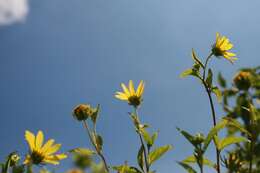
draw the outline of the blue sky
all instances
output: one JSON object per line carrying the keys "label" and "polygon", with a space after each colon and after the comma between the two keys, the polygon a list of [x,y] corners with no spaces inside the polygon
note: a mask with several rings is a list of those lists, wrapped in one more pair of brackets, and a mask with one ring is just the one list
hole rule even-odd
{"label": "blue sky", "polygon": [[[195,79],[180,79],[179,74],[185,69],[191,66],[190,52],[194,47],[200,57],[204,57],[209,53],[211,45],[214,41],[216,32],[227,35],[234,44],[234,50],[239,58],[234,65],[223,59],[214,59],[211,63],[215,72],[221,71],[229,80],[239,67],[259,65],[260,25],[259,0],[248,1],[222,0],[217,1],[199,0],[138,0],[77,0],[71,1],[53,0],[29,1],[30,10],[26,20],[22,23],[0,27],[0,62],[0,112],[1,116],[0,127],[0,157],[1,161],[9,152],[16,150],[22,153],[26,152],[28,148],[24,140],[24,131],[28,129],[34,132],[40,129],[44,131],[47,138],[54,138],[63,145],[63,151],[76,147],[91,147],[81,124],[72,119],[71,113],[74,106],[80,103],[102,104],[102,111],[97,130],[104,136],[104,152],[111,165],[121,164],[126,160],[135,165],[136,153],[139,147],[139,142],[127,113],[131,108],[126,104],[113,98],[114,92],[120,89],[119,83],[133,79],[136,83],[143,79],[146,83],[144,102],[140,111],[142,121],[151,124],[154,131],[160,130],[158,145],[172,144],[175,148],[153,167],[161,173],[174,172],[185,172],[174,162],[192,154],[192,148],[176,130],[176,126],[194,132],[206,132],[211,126],[211,117],[207,97],[203,89]],[[68,159],[59,166],[58,171],[63,171],[71,165]],[[214,159],[214,148],[207,153],[208,157]],[[217,104],[217,114],[219,119],[223,113]]]}

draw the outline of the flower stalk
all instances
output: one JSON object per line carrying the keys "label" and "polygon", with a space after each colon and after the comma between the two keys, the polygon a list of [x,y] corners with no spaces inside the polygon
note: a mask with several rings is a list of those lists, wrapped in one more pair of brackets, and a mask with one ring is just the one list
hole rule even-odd
{"label": "flower stalk", "polygon": [[[94,141],[93,136],[92,138],[91,132],[89,128],[86,120],[84,120],[83,123],[85,129],[86,129],[88,136],[90,140],[90,141],[94,147],[97,153],[100,157],[102,161],[107,172],[109,173],[109,168],[105,158],[102,152],[97,146],[97,145]],[[94,134],[96,135],[95,131]]]}

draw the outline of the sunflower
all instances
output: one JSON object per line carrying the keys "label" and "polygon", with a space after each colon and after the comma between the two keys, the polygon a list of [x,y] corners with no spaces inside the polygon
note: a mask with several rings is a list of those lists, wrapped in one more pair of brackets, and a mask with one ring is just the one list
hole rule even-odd
{"label": "sunflower", "polygon": [[231,49],[232,49],[233,45],[232,42],[231,44],[228,38],[224,36],[220,36],[220,34],[218,33],[216,33],[216,41],[214,45],[212,47],[212,52],[216,57],[221,56],[222,56],[228,60],[232,63],[238,58],[234,57],[236,56],[236,54],[231,52],[227,52]]}
{"label": "sunflower", "polygon": [[135,91],[133,82],[131,79],[129,82],[129,87],[127,88],[125,84],[121,83],[121,86],[123,90],[123,92],[116,92],[115,97],[119,99],[120,100],[127,101],[129,105],[136,107],[140,105],[142,101],[142,97],[144,90],[144,84],[143,80],[141,80],[136,91]]}
{"label": "sunflower", "polygon": [[29,146],[30,150],[29,154],[26,157],[24,164],[34,164],[38,165],[41,164],[45,164],[47,163],[56,165],[59,164],[59,161],[66,158],[68,156],[65,154],[53,154],[55,153],[60,149],[61,145],[62,144],[54,144],[54,140],[52,139],[48,140],[43,146],[44,136],[44,135],[42,131],[38,131],[37,135],[35,136],[32,132],[28,131],[25,131],[25,138]]}

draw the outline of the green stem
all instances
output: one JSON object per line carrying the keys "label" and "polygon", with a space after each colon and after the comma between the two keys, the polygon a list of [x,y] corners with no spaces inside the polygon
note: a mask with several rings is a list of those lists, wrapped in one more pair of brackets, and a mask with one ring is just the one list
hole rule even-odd
{"label": "green stem", "polygon": [[[212,52],[207,58],[205,63],[203,71],[203,75],[202,82],[207,93],[210,103],[211,110],[212,114],[213,124],[214,128],[216,125],[216,117],[215,110],[212,97],[211,92],[211,88],[209,88],[209,87],[205,80],[206,76],[206,72],[208,63],[213,54]],[[217,165],[217,171],[218,173],[222,172],[220,170],[220,151],[218,150],[216,146],[215,145],[216,149]]]}
{"label": "green stem", "polygon": [[85,120],[84,119],[83,124],[86,130],[90,140],[95,149],[97,153],[100,157],[104,165],[107,172],[109,173],[109,168],[106,162],[105,158],[103,154],[97,147],[92,136],[90,132],[90,130],[87,124],[87,121]]}
{"label": "green stem", "polygon": [[[141,132],[138,132],[139,138],[142,146],[144,150],[144,157],[145,163],[146,173],[149,173],[149,166],[147,153],[145,145],[141,134],[139,133]],[[135,113],[139,120],[137,109],[137,107],[134,108]]]}

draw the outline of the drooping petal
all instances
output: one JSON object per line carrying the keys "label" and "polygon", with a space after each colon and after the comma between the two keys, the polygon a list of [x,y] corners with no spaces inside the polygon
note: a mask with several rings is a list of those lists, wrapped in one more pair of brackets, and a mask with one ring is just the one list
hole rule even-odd
{"label": "drooping petal", "polygon": [[38,131],[35,142],[35,145],[36,149],[39,149],[37,150],[41,149],[43,143],[44,137],[43,133],[40,129],[40,131]]}
{"label": "drooping petal", "polygon": [[132,80],[129,81],[129,87],[131,97],[133,95],[135,95],[134,85]]}
{"label": "drooping petal", "polygon": [[50,155],[56,152],[60,149],[61,145],[62,144],[55,144],[53,145],[46,150],[45,153],[46,155]]}
{"label": "drooping petal", "polygon": [[129,97],[130,95],[130,93],[128,89],[125,85],[126,84],[121,83],[121,86],[125,94]]}
{"label": "drooping petal", "polygon": [[41,149],[41,152],[44,153],[53,145],[54,141],[55,140],[51,139],[49,140],[45,143]]}
{"label": "drooping petal", "polygon": [[35,147],[35,135],[29,131],[27,129],[25,132],[25,138],[28,144],[31,151],[33,151],[33,150]]}

